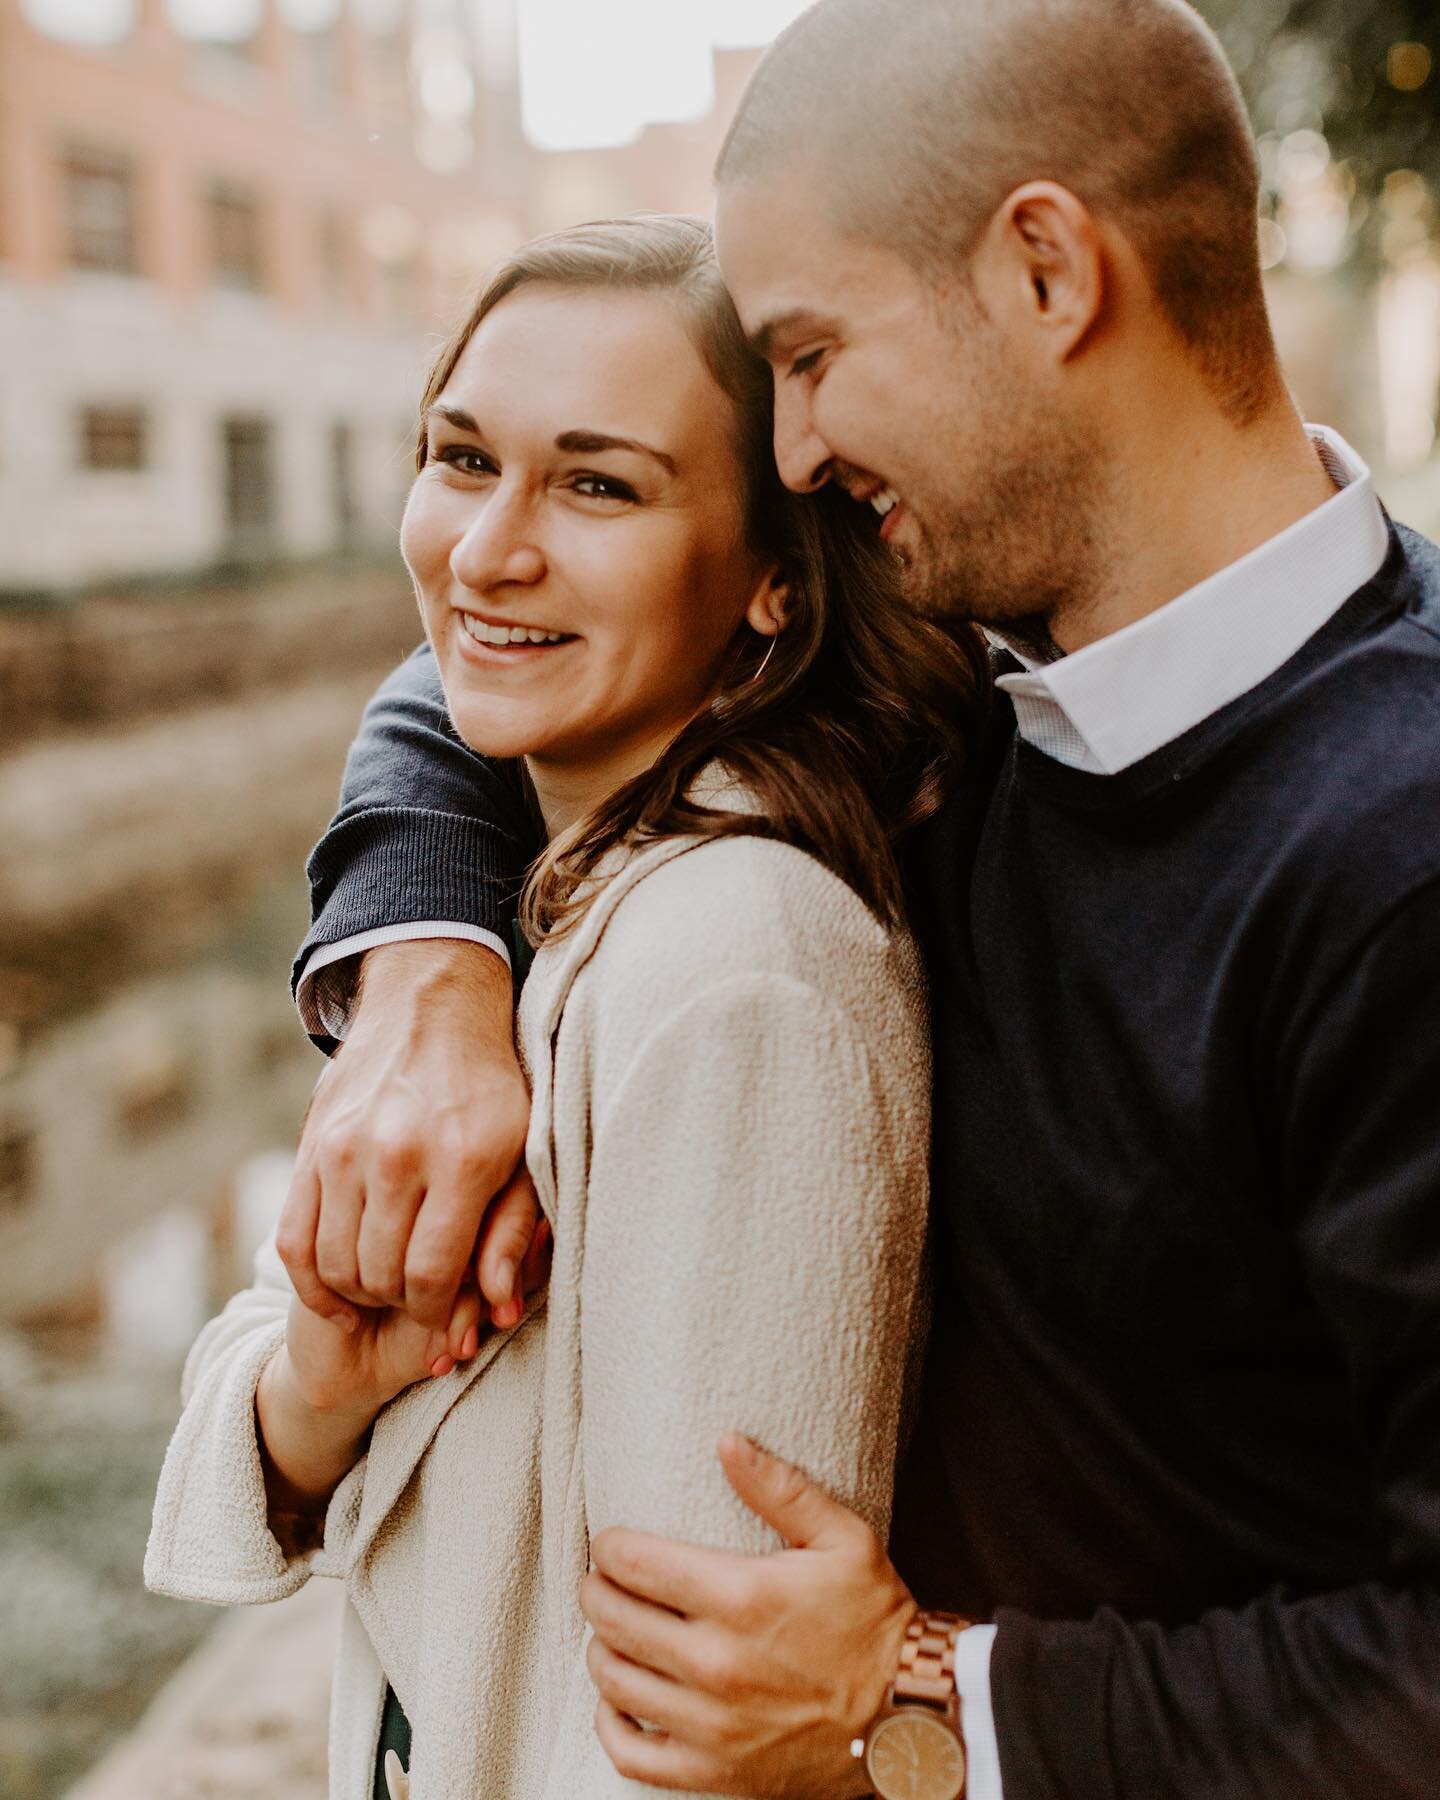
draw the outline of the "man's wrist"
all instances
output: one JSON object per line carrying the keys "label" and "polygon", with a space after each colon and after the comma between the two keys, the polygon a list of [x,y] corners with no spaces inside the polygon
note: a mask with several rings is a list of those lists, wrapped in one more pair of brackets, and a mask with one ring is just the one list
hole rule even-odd
{"label": "man's wrist", "polygon": [[497,1007],[508,1020],[513,1010],[513,985],[508,963],[489,946],[463,939],[423,938],[371,947],[360,957],[352,1012],[363,1016],[367,1005],[390,1011],[401,1009],[409,1012],[453,1002],[471,1010],[477,1005]]}
{"label": "man's wrist", "polygon": [[960,1645],[974,1626],[970,1619],[946,1612],[932,1611],[913,1603],[908,1609],[900,1646],[891,1659],[886,1687],[863,1735],[852,1740],[852,1753],[864,1769],[875,1793],[898,1800],[899,1793],[922,1795],[928,1800],[955,1800],[968,1793],[968,1760],[962,1689],[956,1675]]}

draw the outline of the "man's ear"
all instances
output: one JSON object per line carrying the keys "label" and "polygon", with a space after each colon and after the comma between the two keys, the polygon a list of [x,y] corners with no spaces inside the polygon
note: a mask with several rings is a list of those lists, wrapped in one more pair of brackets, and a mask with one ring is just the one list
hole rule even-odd
{"label": "man's ear", "polygon": [[1090,209],[1071,190],[1053,181],[1032,181],[1013,191],[996,211],[975,254],[972,269],[985,310],[1039,334],[1057,362],[1067,360],[1086,340],[1099,318],[1105,299],[1107,260],[1103,236]]}
{"label": "man's ear", "polygon": [[745,614],[746,623],[759,635],[774,638],[784,630],[789,620],[790,608],[790,586],[779,567],[773,564],[764,573],[752,595]]}

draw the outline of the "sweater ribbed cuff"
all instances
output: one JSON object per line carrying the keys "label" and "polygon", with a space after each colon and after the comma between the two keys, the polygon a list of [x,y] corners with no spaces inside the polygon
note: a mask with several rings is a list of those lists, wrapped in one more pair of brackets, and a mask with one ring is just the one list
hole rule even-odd
{"label": "sweater ribbed cuff", "polygon": [[363,813],[331,829],[313,854],[309,864],[313,924],[291,967],[292,995],[308,959],[317,947],[394,924],[437,919],[464,921],[508,941],[528,861],[513,839],[490,824],[472,817],[415,809],[384,809]]}
{"label": "sweater ribbed cuff", "polygon": [[1109,1735],[1109,1669],[1112,1638],[1103,1612],[1091,1621],[1044,1622],[1008,1609],[996,1613],[997,1634],[990,1663],[991,1691],[1005,1800],[1118,1800]]}

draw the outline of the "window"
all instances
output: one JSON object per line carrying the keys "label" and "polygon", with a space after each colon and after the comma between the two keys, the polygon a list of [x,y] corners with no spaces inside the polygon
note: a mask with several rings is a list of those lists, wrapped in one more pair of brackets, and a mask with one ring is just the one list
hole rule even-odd
{"label": "window", "polygon": [[225,288],[246,292],[261,292],[264,285],[261,205],[253,191],[227,182],[217,182],[211,189],[209,200],[213,257],[217,281]]}
{"label": "window", "polygon": [[342,217],[336,211],[326,210],[320,214],[317,223],[316,250],[322,298],[327,307],[339,308],[351,299],[353,271],[352,249]]}
{"label": "window", "polygon": [[75,267],[127,274],[137,270],[135,171],[131,159],[123,153],[92,148],[72,147],[64,157],[65,208],[69,260]]}
{"label": "window", "polygon": [[33,1135],[18,1125],[0,1120],[0,1213],[19,1211],[30,1197],[35,1174],[35,1144]]}
{"label": "window", "polygon": [[331,487],[337,546],[343,550],[354,548],[359,534],[360,515],[355,478],[355,434],[350,424],[342,421],[333,423],[330,430]]}
{"label": "window", "polygon": [[85,469],[103,471],[142,471],[148,466],[148,417],[143,408],[133,405],[86,406],[80,413],[80,463]]}
{"label": "window", "polygon": [[276,522],[271,425],[266,419],[233,415],[222,422],[225,518],[231,551],[242,558],[269,553]]}
{"label": "window", "polygon": [[302,105],[323,114],[334,110],[340,96],[341,76],[337,40],[333,30],[298,30],[291,40],[297,95]]}

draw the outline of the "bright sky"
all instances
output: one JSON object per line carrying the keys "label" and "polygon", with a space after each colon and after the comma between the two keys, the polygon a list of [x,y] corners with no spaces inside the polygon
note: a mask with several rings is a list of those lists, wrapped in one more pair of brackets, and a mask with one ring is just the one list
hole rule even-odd
{"label": "bright sky", "polygon": [[713,101],[711,47],[766,44],[808,5],[808,0],[608,0],[518,0],[524,127],[532,142],[549,150],[617,145],[632,140],[650,122],[687,120],[704,115]]}

